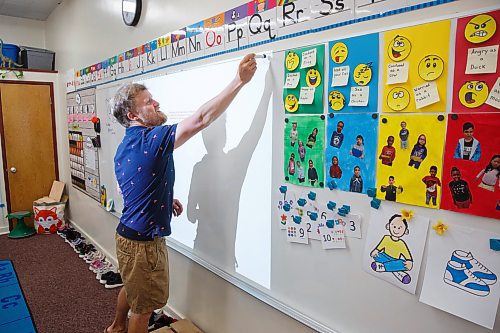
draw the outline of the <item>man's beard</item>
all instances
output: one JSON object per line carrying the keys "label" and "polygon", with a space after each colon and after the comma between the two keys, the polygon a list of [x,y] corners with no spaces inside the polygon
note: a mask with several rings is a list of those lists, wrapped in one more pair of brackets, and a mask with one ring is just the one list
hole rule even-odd
{"label": "man's beard", "polygon": [[155,126],[160,126],[164,124],[167,120],[167,115],[160,111],[156,111],[156,114],[149,119],[146,120],[148,121],[143,124],[150,127]]}

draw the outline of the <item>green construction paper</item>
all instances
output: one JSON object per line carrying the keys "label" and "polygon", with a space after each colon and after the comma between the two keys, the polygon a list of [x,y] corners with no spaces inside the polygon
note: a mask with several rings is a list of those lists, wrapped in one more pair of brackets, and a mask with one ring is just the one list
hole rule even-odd
{"label": "green construction paper", "polygon": [[[320,118],[323,116],[290,116],[285,123],[284,136],[284,165],[283,167],[285,180],[289,183],[305,186],[320,188],[324,186],[324,156],[325,144],[324,140],[325,136],[325,120]],[[308,177],[309,164],[309,160],[312,160],[314,168],[316,169],[318,176],[318,180],[312,185]],[[312,133],[314,128],[318,129],[315,142],[311,147],[307,146],[309,137]],[[290,136],[293,127],[293,123],[297,123],[297,138],[292,146],[293,139]],[[301,183],[298,178],[298,170],[299,166],[298,161],[303,168],[305,179]],[[290,172],[289,167],[290,159],[292,154],[294,154],[294,173]],[[299,141],[303,143],[305,151],[303,159],[299,150]]]}
{"label": "green construction paper", "polygon": [[[312,47],[308,47],[285,51],[285,61],[284,65],[285,73],[284,80],[286,81],[287,73],[300,73],[300,81],[296,88],[292,89],[288,89],[284,88],[283,93],[283,99],[284,101],[289,94],[293,94],[299,100],[301,87],[308,87],[306,80],[306,76],[309,69],[314,69],[320,73],[321,77],[321,82],[315,89],[315,94],[313,104],[301,104],[295,112],[290,112],[284,109],[286,114],[320,114],[324,113],[323,104],[324,85],[327,80],[327,77],[324,72],[324,58],[325,46],[322,44]],[[316,65],[308,68],[301,69],[302,57],[302,53],[316,48]],[[298,66],[292,70],[288,70],[286,65],[287,57],[291,51],[297,54],[300,60]]]}

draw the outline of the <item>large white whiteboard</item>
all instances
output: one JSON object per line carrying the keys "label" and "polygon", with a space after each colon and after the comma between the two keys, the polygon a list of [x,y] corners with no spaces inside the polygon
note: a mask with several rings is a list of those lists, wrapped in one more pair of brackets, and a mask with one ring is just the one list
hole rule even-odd
{"label": "large white whiteboard", "polygon": [[[184,205],[185,213],[172,221],[172,239],[183,245],[201,258],[230,273],[237,274],[264,287],[269,287],[271,266],[270,259],[271,239],[269,217],[271,202],[271,96],[273,89],[272,77],[269,73],[269,60],[258,60],[258,70],[253,80],[243,88],[223,116],[174,152],[176,175],[174,194]],[[141,80],[160,104],[161,108],[169,117],[167,123],[177,123],[194,112],[204,103],[220,92],[236,75],[239,59]],[[124,134],[123,128],[110,113],[109,102],[119,86],[115,85],[97,92],[98,110],[109,110],[100,114],[103,123],[102,136],[103,145],[101,165],[105,170],[101,175],[101,181],[106,187],[108,199],[114,199],[117,214],[123,209],[123,201],[117,190],[113,162],[114,153]]]}

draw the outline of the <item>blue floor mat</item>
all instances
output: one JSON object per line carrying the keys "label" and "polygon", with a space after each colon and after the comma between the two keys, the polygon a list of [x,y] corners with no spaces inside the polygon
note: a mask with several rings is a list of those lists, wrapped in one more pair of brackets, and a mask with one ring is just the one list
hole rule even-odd
{"label": "blue floor mat", "polygon": [[31,317],[29,309],[25,301],[24,295],[18,281],[17,276],[11,261],[9,260],[0,260],[0,332],[5,333],[33,333],[37,332]]}

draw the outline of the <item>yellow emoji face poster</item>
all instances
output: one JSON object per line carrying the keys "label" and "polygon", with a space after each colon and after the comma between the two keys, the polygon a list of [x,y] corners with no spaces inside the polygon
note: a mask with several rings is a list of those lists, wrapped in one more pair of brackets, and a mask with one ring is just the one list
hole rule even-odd
{"label": "yellow emoji face poster", "polygon": [[443,115],[392,115],[381,116],[378,141],[377,161],[377,198],[385,200],[433,208],[439,208],[442,188],[441,178],[442,170],[442,159],[444,147],[446,122]]}
{"label": "yellow emoji face poster", "polygon": [[383,71],[382,112],[446,112],[447,82],[449,57],[450,21],[446,20],[384,32],[384,58]]}

